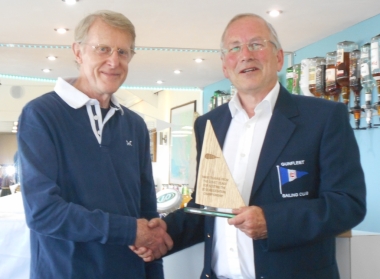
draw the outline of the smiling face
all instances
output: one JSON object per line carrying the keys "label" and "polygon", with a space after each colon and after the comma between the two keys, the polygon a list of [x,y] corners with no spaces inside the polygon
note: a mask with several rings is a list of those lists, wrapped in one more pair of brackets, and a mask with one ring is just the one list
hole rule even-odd
{"label": "smiling face", "polygon": [[92,46],[100,44],[109,46],[113,48],[118,48],[128,50],[132,48],[132,39],[130,35],[119,29],[111,26],[98,19],[93,23],[88,32],[86,39],[82,44],[76,43],[73,44],[73,49],[77,62],[80,66],[80,74],[78,79],[74,86],[82,92],[92,98],[96,99],[100,102],[102,107],[108,107],[110,98],[118,89],[126,79],[128,72],[128,66],[129,60],[121,57],[115,49],[110,56],[102,56],[95,52]]}
{"label": "smiling face", "polygon": [[[283,51],[278,49],[269,41],[273,41],[270,31],[265,23],[262,19],[248,16],[238,19],[230,24],[223,39],[223,48],[230,49],[235,46],[243,45],[240,52],[234,53],[230,52],[222,55],[223,72],[226,78],[230,79],[231,83],[235,86],[240,94],[260,95],[263,96],[267,95],[277,82],[277,72],[281,70],[283,63]],[[250,51],[246,44],[260,39],[268,41],[263,49],[254,51]]]}

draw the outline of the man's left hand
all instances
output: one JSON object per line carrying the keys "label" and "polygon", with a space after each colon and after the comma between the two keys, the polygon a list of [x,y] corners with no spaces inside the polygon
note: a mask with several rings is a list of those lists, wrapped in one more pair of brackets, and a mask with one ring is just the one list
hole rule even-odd
{"label": "man's left hand", "polygon": [[252,239],[256,240],[263,239],[267,238],[267,230],[266,221],[263,210],[259,207],[255,206],[247,206],[238,209],[234,209],[233,212],[236,216],[228,220],[229,224],[234,226],[239,229]]}

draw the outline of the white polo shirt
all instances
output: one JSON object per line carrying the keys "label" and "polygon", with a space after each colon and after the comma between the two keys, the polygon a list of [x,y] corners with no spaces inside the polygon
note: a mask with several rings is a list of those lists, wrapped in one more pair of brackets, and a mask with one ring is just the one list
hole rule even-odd
{"label": "white polo shirt", "polygon": [[[229,104],[232,119],[226,137],[223,148],[223,153],[231,173],[243,199],[245,204],[248,206],[258,161],[263,143],[272,114],[279,92],[280,87],[278,81],[275,86],[269,93],[255,108],[255,115],[250,119],[246,112],[242,107],[237,94],[232,98]],[[239,279],[255,279],[255,273],[253,247],[253,240],[233,226],[228,225],[226,218],[216,217],[212,253],[212,267],[218,278]]]}

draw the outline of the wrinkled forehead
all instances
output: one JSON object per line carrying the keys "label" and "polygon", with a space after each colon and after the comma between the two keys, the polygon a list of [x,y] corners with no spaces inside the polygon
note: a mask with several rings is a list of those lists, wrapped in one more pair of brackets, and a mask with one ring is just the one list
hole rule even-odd
{"label": "wrinkled forehead", "polygon": [[89,29],[87,34],[86,41],[99,44],[111,45],[112,46],[116,45],[119,47],[127,48],[134,43],[132,41],[132,36],[129,32],[108,24],[102,20],[98,20],[93,23]]}

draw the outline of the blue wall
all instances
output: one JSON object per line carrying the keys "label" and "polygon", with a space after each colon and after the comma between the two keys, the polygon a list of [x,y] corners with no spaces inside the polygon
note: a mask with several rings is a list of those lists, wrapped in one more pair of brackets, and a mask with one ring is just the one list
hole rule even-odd
{"label": "blue wall", "polygon": [[[365,220],[354,229],[375,232],[380,232],[380,152],[380,128],[374,128],[374,129],[354,131],[360,150],[362,166],[364,170],[367,188],[367,205],[368,211]],[[336,50],[337,43],[347,40],[356,42],[360,46],[370,41],[372,37],[377,36],[380,32],[380,14],[362,22],[310,45],[298,50],[294,54],[294,64],[300,63],[302,59],[318,56],[325,56],[327,52]],[[230,84],[229,80],[226,79],[208,86],[204,88],[203,101],[204,106],[203,113],[207,112],[210,98],[216,90],[220,90],[229,92]],[[279,74],[279,78],[284,85],[285,76],[285,72],[287,65],[287,59],[286,59],[282,70]],[[377,91],[375,88],[372,93],[372,98],[373,102],[378,102]],[[380,123],[379,116],[374,116],[371,121],[376,124]],[[364,116],[361,120],[361,126],[366,126]],[[364,95],[361,98],[361,104],[364,104]],[[351,93],[351,105],[353,96]],[[352,127],[354,125],[352,120]]]}

